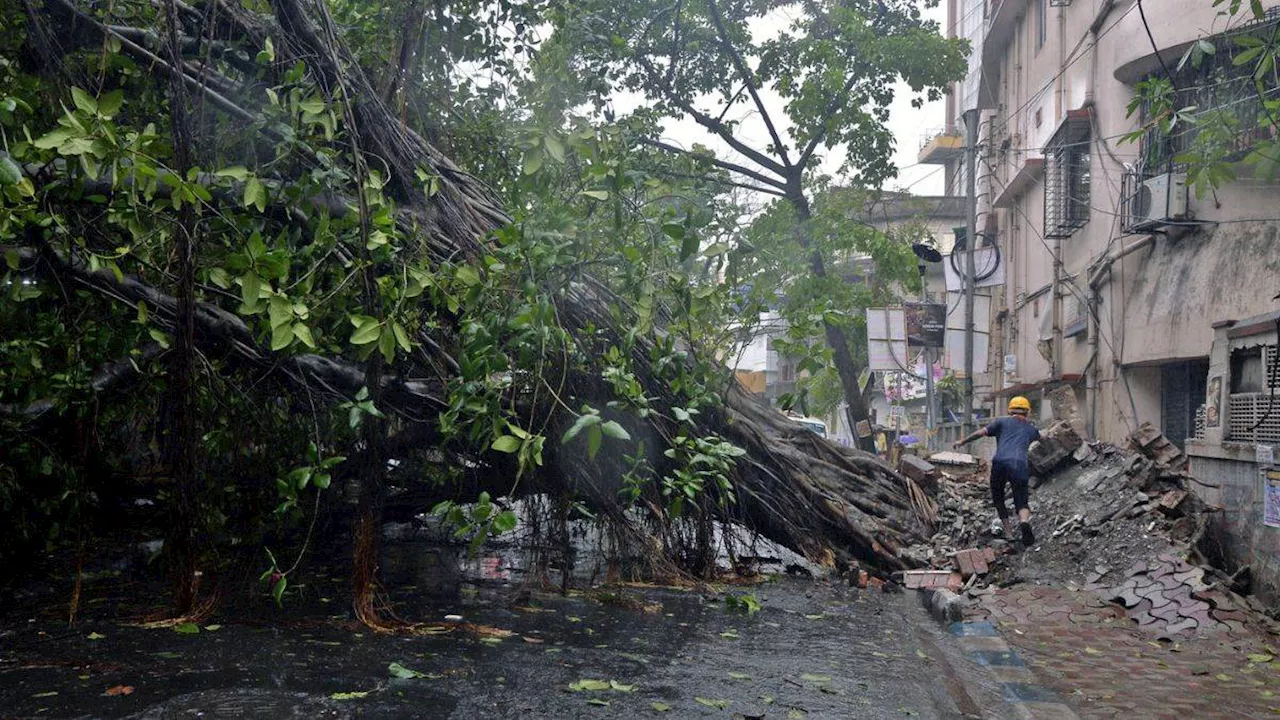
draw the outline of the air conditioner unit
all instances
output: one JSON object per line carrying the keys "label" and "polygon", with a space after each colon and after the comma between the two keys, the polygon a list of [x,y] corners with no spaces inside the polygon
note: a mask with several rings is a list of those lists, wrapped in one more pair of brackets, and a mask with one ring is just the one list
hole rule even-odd
{"label": "air conditioner unit", "polygon": [[1180,173],[1167,173],[1144,180],[1131,198],[1129,212],[1131,230],[1141,230],[1150,229],[1186,219],[1187,215],[1187,199],[1186,176]]}

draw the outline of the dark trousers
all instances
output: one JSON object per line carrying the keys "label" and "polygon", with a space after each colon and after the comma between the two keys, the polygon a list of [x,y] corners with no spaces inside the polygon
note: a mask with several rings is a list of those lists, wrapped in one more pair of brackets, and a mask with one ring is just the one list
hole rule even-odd
{"label": "dark trousers", "polygon": [[990,474],[990,484],[993,502],[1000,518],[1004,519],[1009,517],[1009,511],[1005,504],[1006,487],[1012,490],[1013,501],[1015,511],[1029,508],[1029,489],[1028,485],[1029,477],[1029,467],[1027,463],[1020,463],[1003,460],[995,460],[992,464]]}

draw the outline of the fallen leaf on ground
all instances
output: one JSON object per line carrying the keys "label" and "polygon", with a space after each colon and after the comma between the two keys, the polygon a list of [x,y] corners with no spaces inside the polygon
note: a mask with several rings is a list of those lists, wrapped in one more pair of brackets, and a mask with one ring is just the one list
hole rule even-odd
{"label": "fallen leaf on ground", "polygon": [[33,698],[44,698],[56,696],[60,693],[57,691],[48,691],[46,692],[37,693],[30,696]]}
{"label": "fallen leaf on ground", "polygon": [[794,720],[806,717],[807,713],[801,710],[793,709],[788,712],[788,716],[789,720]]}
{"label": "fallen leaf on ground", "polygon": [[610,689],[610,684],[608,681],[592,679],[582,679],[569,685],[568,689],[574,692],[591,691],[601,691]]}
{"label": "fallen leaf on ground", "polygon": [[113,686],[107,689],[104,694],[107,696],[123,696],[132,694],[135,690],[134,686],[118,685],[117,686]]}
{"label": "fallen leaf on ground", "polygon": [[182,634],[196,634],[200,632],[200,627],[194,623],[190,622],[185,622],[175,625],[173,628],[174,631]]}
{"label": "fallen leaf on ground", "polygon": [[1091,647],[1086,647],[1085,650],[1086,653],[1092,655],[1101,655],[1102,652]]}
{"label": "fallen leaf on ground", "polygon": [[629,685],[620,683],[615,680],[610,680],[609,683],[610,688],[616,691],[623,692],[634,692],[636,688],[636,684],[631,684]]}
{"label": "fallen leaf on ground", "polygon": [[811,620],[818,620],[823,619],[824,615],[822,614],[806,614],[804,618]]}
{"label": "fallen leaf on ground", "polygon": [[831,677],[829,676],[806,673],[801,675],[801,679],[807,682],[820,683],[830,682]]}
{"label": "fallen leaf on ground", "polygon": [[1274,658],[1274,656],[1270,654],[1260,653],[1254,653],[1247,656],[1248,660],[1252,663],[1266,663],[1271,662]]}
{"label": "fallen leaf on ground", "polygon": [[88,640],[100,640],[105,638],[106,636],[96,632],[91,632],[87,637]]}
{"label": "fallen leaf on ground", "polygon": [[218,624],[212,624],[204,626],[204,630],[209,631],[216,631],[221,629],[222,625]]}
{"label": "fallen leaf on ground", "polygon": [[589,704],[607,707],[611,705],[610,701],[598,698],[592,698],[586,701]]}
{"label": "fallen leaf on ground", "polygon": [[369,691],[353,691],[351,692],[336,692],[331,694],[330,698],[334,700],[345,700],[360,699],[369,695]]}
{"label": "fallen leaf on ground", "polygon": [[1224,673],[1220,673],[1215,676],[1217,680],[1222,681],[1231,681],[1231,676]]}
{"label": "fallen leaf on ground", "polygon": [[657,712],[668,712],[671,710],[671,706],[667,704],[662,702],[655,701],[650,703],[650,707]]}
{"label": "fallen leaf on ground", "polygon": [[391,662],[388,667],[389,674],[393,677],[401,679],[412,679],[425,677],[424,673],[408,668],[397,662]]}
{"label": "fallen leaf on ground", "polygon": [[695,697],[696,702],[705,706],[720,709],[726,709],[731,703],[731,701],[723,699],[710,699],[699,697]]}
{"label": "fallen leaf on ground", "polygon": [[928,659],[928,655],[924,651],[920,649],[915,649],[915,653],[919,658],[924,659]]}
{"label": "fallen leaf on ground", "polygon": [[737,631],[733,629],[731,629],[724,632],[721,632],[720,635],[722,638],[731,639],[739,639],[740,637]]}
{"label": "fallen leaf on ground", "polygon": [[751,676],[747,674],[743,673],[730,671],[728,675],[731,679],[740,680],[750,680]]}
{"label": "fallen leaf on ground", "polygon": [[545,642],[545,640],[541,638],[536,638],[528,636],[522,636],[522,640],[527,643],[534,644],[540,644]]}

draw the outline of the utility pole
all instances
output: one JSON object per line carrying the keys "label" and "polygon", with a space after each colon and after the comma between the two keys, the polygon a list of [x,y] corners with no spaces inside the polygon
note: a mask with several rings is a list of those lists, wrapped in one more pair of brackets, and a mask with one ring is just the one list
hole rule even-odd
{"label": "utility pole", "polygon": [[976,277],[974,253],[977,242],[976,221],[976,166],[980,116],[977,108],[964,111],[963,118],[966,128],[965,158],[966,164],[966,205],[967,211],[965,273],[963,280],[965,297],[965,337],[964,352],[965,396],[963,426],[965,434],[969,432],[973,422],[974,386],[973,374],[974,370],[975,294]]}

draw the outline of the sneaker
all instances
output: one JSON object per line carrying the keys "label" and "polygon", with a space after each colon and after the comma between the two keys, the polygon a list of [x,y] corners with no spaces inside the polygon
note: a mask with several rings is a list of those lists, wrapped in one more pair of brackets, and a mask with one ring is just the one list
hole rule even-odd
{"label": "sneaker", "polygon": [[1035,536],[1029,522],[1021,522],[1020,524],[1021,536],[1023,544],[1029,547],[1035,543]]}

